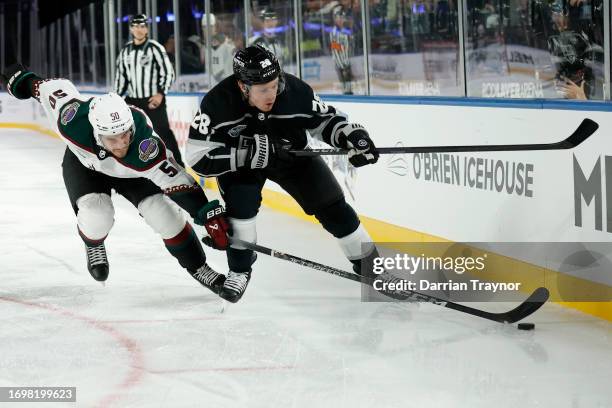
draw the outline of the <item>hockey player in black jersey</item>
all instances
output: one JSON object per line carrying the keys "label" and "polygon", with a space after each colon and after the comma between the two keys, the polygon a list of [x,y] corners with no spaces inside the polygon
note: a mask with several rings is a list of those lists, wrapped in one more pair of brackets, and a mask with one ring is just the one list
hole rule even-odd
{"label": "hockey player in black jersey", "polygon": [[226,233],[227,225],[222,209],[217,200],[209,202],[199,185],[177,162],[153,129],[151,122],[144,112],[133,106],[128,106],[121,97],[113,93],[87,98],[80,94],[71,82],[65,79],[43,79],[19,65],[12,65],[0,76],[5,82],[9,93],[19,99],[35,98],[40,102],[55,129],[67,146],[62,164],[64,181],[71,204],[77,217],[78,232],[85,244],[88,270],[96,281],[105,281],[110,273],[104,242],[114,222],[114,209],[111,198],[111,189],[122,195],[136,207],[144,219],[162,238],[167,249],[188,272],[204,286],[218,294],[225,277],[213,270],[207,263],[204,251],[190,224],[168,201],[167,196],[190,214],[198,224],[205,226],[215,246],[223,248],[229,244]]}
{"label": "hockey player in black jersey", "polygon": [[[186,155],[188,164],[198,173],[205,176],[216,176],[234,236],[245,241],[256,242],[255,218],[262,200],[261,191],[266,179],[276,182],[296,200],[307,214],[314,215],[326,230],[336,237],[344,253],[354,265],[354,270],[359,273],[362,259],[370,256],[374,250],[371,240],[352,207],[346,202],[342,191],[333,174],[320,157],[296,157],[289,153],[289,149],[302,149],[307,146],[308,134],[334,147],[350,149],[349,162],[356,167],[377,162],[378,153],[366,130],[360,125],[349,122],[346,116],[321,100],[305,82],[282,71],[277,59],[270,51],[258,46],[251,46],[236,53],[233,64],[234,74],[217,85],[204,97],[190,129]],[[247,287],[255,258],[253,252],[238,245],[231,245],[227,252],[229,272],[219,295],[232,303],[238,301]]]}

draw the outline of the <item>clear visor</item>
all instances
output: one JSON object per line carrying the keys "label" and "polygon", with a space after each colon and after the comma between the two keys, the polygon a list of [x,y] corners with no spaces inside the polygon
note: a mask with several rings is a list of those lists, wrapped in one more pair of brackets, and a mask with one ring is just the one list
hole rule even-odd
{"label": "clear visor", "polygon": [[101,141],[105,148],[110,149],[108,150],[119,149],[129,146],[133,139],[133,135],[132,128],[120,134],[112,135],[106,135],[100,134],[99,136]]}

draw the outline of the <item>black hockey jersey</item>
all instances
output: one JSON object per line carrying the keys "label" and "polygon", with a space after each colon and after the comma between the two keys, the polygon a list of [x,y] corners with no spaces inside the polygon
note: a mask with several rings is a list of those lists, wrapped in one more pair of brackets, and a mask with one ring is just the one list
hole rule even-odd
{"label": "black hockey jersey", "polygon": [[308,84],[292,75],[284,73],[285,85],[284,91],[278,95],[271,111],[265,113],[252,106],[243,98],[234,75],[227,78],[214,87],[203,99],[200,108],[191,125],[186,152],[186,162],[199,174],[205,176],[215,176],[228,172],[237,170],[236,159],[236,149],[245,148],[252,142],[254,134],[266,134],[272,139],[280,142],[285,145],[289,144],[294,149],[306,148],[308,141],[307,131],[311,136],[335,147],[340,147],[337,140],[339,129],[347,124],[347,117],[332,106],[324,103]]}

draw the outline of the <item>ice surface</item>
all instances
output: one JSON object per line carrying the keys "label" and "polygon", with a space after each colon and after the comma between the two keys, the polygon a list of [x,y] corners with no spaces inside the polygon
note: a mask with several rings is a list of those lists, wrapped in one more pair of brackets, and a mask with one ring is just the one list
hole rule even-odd
{"label": "ice surface", "polygon": [[[612,407],[612,327],[609,323],[554,305],[547,305],[527,321],[536,323],[536,331],[525,332],[432,305],[406,305],[360,302],[360,288],[353,282],[260,255],[248,291],[241,301],[220,314],[221,302],[191,278],[165,250],[163,244],[126,200],[115,195],[116,221],[107,241],[111,275],[104,288],[87,273],[83,245],[76,232],[75,220],[60,174],[64,146],[59,140],[27,131],[1,130],[0,135],[0,253],[2,284],[0,291],[1,340],[0,345],[0,386],[77,386],[77,406],[154,407],[493,407]],[[319,227],[263,208],[258,220],[260,244],[345,269],[351,268],[330,236]],[[211,264],[224,272],[225,262],[222,252],[207,250]],[[512,305],[482,304],[483,309],[504,310]],[[23,403],[17,407],[40,406]]]}

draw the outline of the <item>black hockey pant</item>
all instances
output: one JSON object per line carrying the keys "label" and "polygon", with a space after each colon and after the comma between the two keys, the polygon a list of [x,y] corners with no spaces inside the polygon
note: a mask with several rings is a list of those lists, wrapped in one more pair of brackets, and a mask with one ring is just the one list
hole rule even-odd
{"label": "black hockey pant", "polygon": [[[334,237],[339,238],[349,235],[357,229],[360,222],[356,213],[346,201],[341,188],[332,172],[320,157],[313,158],[296,158],[291,165],[280,169],[250,170],[242,170],[224,174],[218,177],[218,181],[222,196],[225,202],[227,215],[230,219],[245,220],[256,218],[262,199],[261,191],[267,178],[275,182],[291,195],[308,215],[314,215],[326,230],[331,233]],[[250,272],[253,258],[251,250],[238,249],[230,247],[227,252],[229,270],[237,272]]]}

